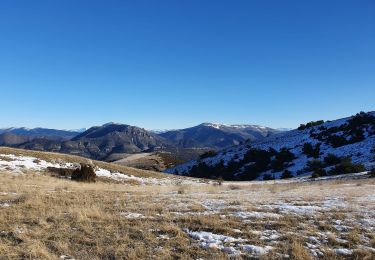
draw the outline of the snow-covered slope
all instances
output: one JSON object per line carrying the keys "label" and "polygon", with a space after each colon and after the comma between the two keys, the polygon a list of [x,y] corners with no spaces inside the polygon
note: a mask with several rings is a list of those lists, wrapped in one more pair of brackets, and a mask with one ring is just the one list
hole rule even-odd
{"label": "snow-covered slope", "polygon": [[[283,172],[287,170],[291,172],[293,176],[302,175],[308,175],[312,173],[311,167],[308,167],[308,161],[318,160],[323,164],[321,168],[328,172],[330,170],[335,167],[338,163],[325,164],[324,159],[330,154],[334,155],[340,158],[348,157],[352,159],[352,164],[362,164],[368,169],[375,166],[374,160],[375,156],[375,112],[369,112],[350,117],[328,122],[314,126],[303,126],[298,129],[279,133],[254,142],[249,142],[223,150],[214,156],[194,161],[189,162],[167,170],[165,172],[198,177],[222,177],[226,179],[237,179],[241,180],[262,179],[266,176],[269,177],[280,178]],[[313,156],[306,151],[306,144],[315,150],[315,155]],[[293,158],[285,159],[277,159],[280,158],[287,158],[288,156]],[[261,152],[264,156],[258,156]],[[277,160],[281,161],[279,165]]]}

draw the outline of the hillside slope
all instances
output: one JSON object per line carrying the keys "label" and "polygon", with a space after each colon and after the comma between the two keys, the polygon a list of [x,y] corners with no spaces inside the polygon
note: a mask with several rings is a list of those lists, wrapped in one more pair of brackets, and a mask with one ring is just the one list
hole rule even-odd
{"label": "hillside slope", "polygon": [[358,164],[362,164],[367,168],[374,167],[375,139],[375,112],[357,114],[352,117],[341,119],[330,122],[311,122],[295,130],[279,133],[255,142],[243,144],[226,149],[211,157],[189,162],[167,170],[165,172],[197,177],[222,178],[232,180],[243,180],[266,179],[314,174],[319,175],[335,174],[365,170]]}

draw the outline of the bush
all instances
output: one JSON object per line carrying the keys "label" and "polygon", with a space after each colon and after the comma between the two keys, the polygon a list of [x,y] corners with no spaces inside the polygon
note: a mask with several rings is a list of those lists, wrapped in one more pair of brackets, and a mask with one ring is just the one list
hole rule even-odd
{"label": "bush", "polygon": [[[316,168],[313,172],[312,176],[314,176],[320,177],[325,176],[327,175],[327,171],[325,169],[321,168],[317,169]],[[313,177],[315,178],[317,177]]]}
{"label": "bush", "polygon": [[291,171],[288,170],[284,170],[284,171],[281,176],[281,179],[286,179],[294,177]]}
{"label": "bush", "polygon": [[324,120],[319,120],[317,121],[312,121],[308,123],[305,125],[306,124],[301,124],[298,128],[298,130],[305,130],[305,129],[320,125],[324,123]]}
{"label": "bush", "polygon": [[336,175],[352,173],[356,173],[365,171],[365,169],[364,165],[360,164],[353,164],[351,158],[343,158],[339,164],[338,164],[332,169],[329,172],[330,175]]}
{"label": "bush", "polygon": [[331,144],[333,148],[335,148],[343,146],[347,144],[348,144],[348,142],[346,138],[342,136],[334,135],[330,135],[327,140],[327,142]]}
{"label": "bush", "polygon": [[274,173],[275,172],[279,172],[285,169],[285,168],[290,165],[288,163],[295,159],[295,155],[286,148],[281,148],[279,152],[276,152],[275,157],[275,158],[271,163],[271,167]]}
{"label": "bush", "polygon": [[325,162],[326,166],[332,166],[340,163],[341,162],[341,158],[338,157],[333,154],[328,154],[324,159],[324,164]]}
{"label": "bush", "polygon": [[321,169],[324,169],[325,165],[319,160],[312,160],[307,162],[307,169],[305,170],[310,171],[311,171],[315,172]]}
{"label": "bush", "polygon": [[81,164],[80,167],[73,171],[72,176],[71,174],[71,179],[76,181],[87,182],[95,182],[97,177],[94,170],[93,166],[92,166],[88,164]]}
{"label": "bush", "polygon": [[274,180],[275,178],[273,175],[269,174],[264,174],[263,179],[264,180]]}
{"label": "bush", "polygon": [[375,168],[374,168],[369,172],[370,178],[375,178]]}
{"label": "bush", "polygon": [[276,153],[276,160],[278,160],[284,162],[290,162],[295,159],[295,155],[286,148],[282,148],[278,153],[277,155]]}
{"label": "bush", "polygon": [[302,149],[303,153],[307,155],[309,157],[318,158],[320,154],[320,148],[321,144],[319,143],[315,145],[315,147],[310,143],[305,143]]}

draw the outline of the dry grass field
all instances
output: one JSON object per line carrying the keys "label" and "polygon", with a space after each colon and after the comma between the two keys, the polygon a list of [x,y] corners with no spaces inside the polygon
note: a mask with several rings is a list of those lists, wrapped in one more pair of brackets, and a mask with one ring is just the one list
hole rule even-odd
{"label": "dry grass field", "polygon": [[[3,169],[0,173],[0,259],[193,259],[250,259],[254,258],[269,259],[375,259],[375,179],[339,180],[299,183],[260,182],[250,183],[214,183],[174,181],[151,184],[112,182],[81,183],[49,176],[45,171],[25,169],[25,174],[14,176],[10,170]],[[51,161],[58,156],[67,161],[78,157],[1,149],[0,154],[16,153]],[[162,178],[162,174],[125,168],[124,171],[145,178],[149,177]]]}

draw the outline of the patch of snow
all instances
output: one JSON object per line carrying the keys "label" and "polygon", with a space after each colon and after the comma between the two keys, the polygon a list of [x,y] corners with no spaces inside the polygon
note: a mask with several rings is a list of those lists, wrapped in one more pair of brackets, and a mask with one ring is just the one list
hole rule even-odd
{"label": "patch of snow", "polygon": [[260,212],[256,211],[246,212],[240,211],[232,214],[234,216],[245,219],[250,218],[270,218],[277,219],[281,217],[281,215],[279,214],[268,212]]}
{"label": "patch of snow", "polygon": [[[206,249],[211,248],[218,249],[227,253],[230,254],[236,255],[241,253],[241,252],[233,247],[233,243],[243,242],[246,241],[240,238],[236,238],[229,236],[215,234],[210,232],[200,231],[191,231],[188,229],[183,229],[188,235],[194,239],[199,241],[201,247]],[[229,246],[224,245],[229,243]]]}
{"label": "patch of snow", "polygon": [[10,207],[11,205],[10,204],[5,202],[6,203],[0,203],[0,207],[7,208],[5,207]]}
{"label": "patch of snow", "polygon": [[269,252],[269,251],[273,249],[271,246],[262,247],[258,246],[250,245],[242,245],[241,248],[246,251],[252,253],[250,254],[258,256],[263,255]]}
{"label": "patch of snow", "polygon": [[[44,160],[40,160],[34,157],[26,156],[17,156],[13,154],[0,154],[0,170],[9,171],[19,174],[23,169],[39,171],[43,170],[49,167],[60,167],[60,164],[47,162]],[[1,157],[9,159],[10,160],[1,160]]]}
{"label": "patch of snow", "polygon": [[157,239],[168,240],[171,238],[167,235],[162,235],[164,234],[160,235],[157,237]]}
{"label": "patch of snow", "polygon": [[332,250],[337,254],[340,255],[349,256],[353,254],[353,251],[349,249],[343,248],[340,248]]}
{"label": "patch of snow", "polygon": [[121,211],[120,216],[124,217],[128,219],[144,219],[147,218],[143,215],[139,213],[123,212],[122,213]]}
{"label": "patch of snow", "polygon": [[241,238],[236,238],[229,236],[215,234],[210,232],[200,231],[190,231],[188,228],[183,230],[191,237],[196,240],[198,240],[202,248],[208,249],[209,248],[213,248],[218,249],[231,255],[240,255],[244,253],[250,254],[253,257],[258,257],[267,253],[274,248],[270,246],[263,247],[247,244],[242,244],[247,241]]}
{"label": "patch of snow", "polygon": [[281,234],[279,233],[275,230],[267,230],[263,231],[261,236],[260,239],[261,240],[265,241],[270,242],[277,240],[281,237]]}

